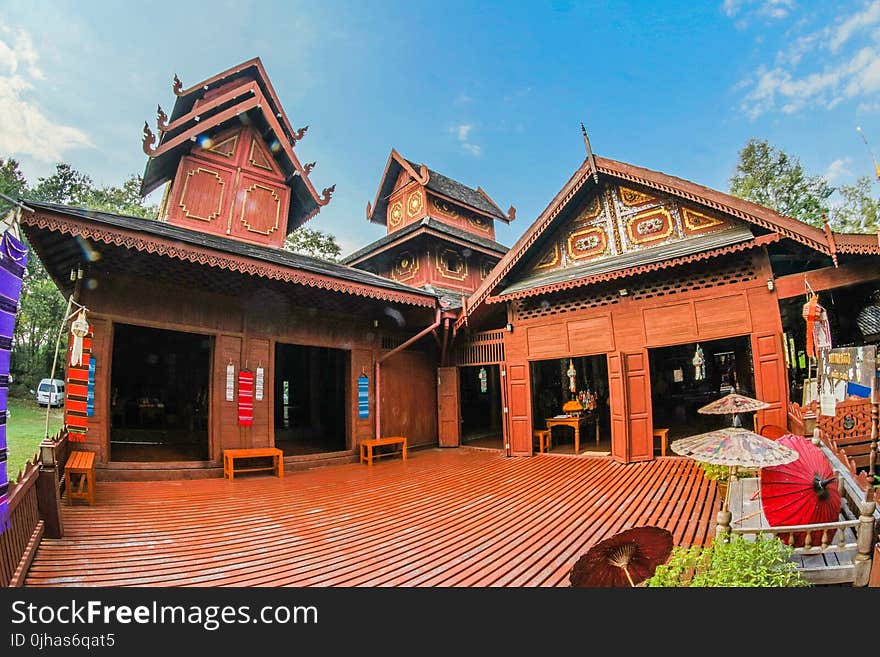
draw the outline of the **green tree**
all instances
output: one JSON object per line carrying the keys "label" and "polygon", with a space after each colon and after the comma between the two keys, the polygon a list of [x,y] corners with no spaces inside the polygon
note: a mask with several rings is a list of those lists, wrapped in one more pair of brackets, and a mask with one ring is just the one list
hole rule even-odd
{"label": "green tree", "polygon": [[840,185],[837,190],[842,202],[831,210],[831,223],[835,231],[855,233],[875,233],[878,229],[878,214],[880,214],[880,199],[875,198],[872,187],[872,179],[868,176],[862,176],[852,185]]}
{"label": "green tree", "polygon": [[767,141],[752,138],[739,153],[739,159],[734,173],[729,182],[732,194],[767,207],[787,216],[821,227],[823,222],[823,216],[829,214],[828,197],[835,191],[822,176],[807,176],[799,160],[772,146]]}
{"label": "green tree", "polygon": [[293,231],[285,240],[283,248],[291,252],[303,254],[336,262],[342,251],[334,235],[315,229],[300,227]]}
{"label": "green tree", "polygon": [[[16,393],[22,393],[35,386],[41,378],[48,376],[51,369],[56,336],[66,308],[66,302],[33,250],[31,250],[23,282],[13,344],[11,368],[16,384]],[[17,162],[12,158],[0,161],[0,192],[12,197],[72,205],[149,218],[157,216],[157,206],[145,205],[139,194],[141,178],[132,174],[119,186],[96,187],[91,178],[66,163],[59,163],[51,175],[39,178],[36,186],[30,188]]]}

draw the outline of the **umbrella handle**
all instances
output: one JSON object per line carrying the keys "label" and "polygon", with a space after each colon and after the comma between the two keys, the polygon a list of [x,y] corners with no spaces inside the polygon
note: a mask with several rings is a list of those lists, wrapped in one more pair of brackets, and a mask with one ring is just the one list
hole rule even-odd
{"label": "umbrella handle", "polygon": [[624,572],[631,586],[631,587],[635,587],[634,581],[628,571],[628,569],[626,565],[621,565],[623,566],[620,566]]}

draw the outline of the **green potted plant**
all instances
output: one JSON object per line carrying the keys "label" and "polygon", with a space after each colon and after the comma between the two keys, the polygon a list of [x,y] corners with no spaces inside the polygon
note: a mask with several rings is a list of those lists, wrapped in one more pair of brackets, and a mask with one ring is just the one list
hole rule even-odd
{"label": "green potted plant", "polygon": [[[704,476],[708,479],[717,481],[717,486],[719,495],[722,499],[726,498],[727,490],[729,484],[731,472],[731,467],[724,465],[718,465],[701,462],[698,462],[704,472]],[[757,470],[742,468],[737,468],[736,475],[739,479],[757,476]]]}
{"label": "green potted plant", "polygon": [[761,535],[753,542],[735,535],[728,540],[715,540],[706,546],[676,547],[666,564],[658,566],[654,574],[645,584],[649,587],[802,587],[811,585],[803,577],[791,557],[794,550],[774,535]]}

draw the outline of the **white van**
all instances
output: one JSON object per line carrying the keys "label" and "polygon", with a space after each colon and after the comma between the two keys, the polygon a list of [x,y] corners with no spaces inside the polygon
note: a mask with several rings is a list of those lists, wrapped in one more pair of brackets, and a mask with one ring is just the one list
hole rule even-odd
{"label": "white van", "polygon": [[39,405],[63,406],[65,397],[65,381],[58,379],[50,379],[46,378],[41,380],[36,392],[36,400]]}

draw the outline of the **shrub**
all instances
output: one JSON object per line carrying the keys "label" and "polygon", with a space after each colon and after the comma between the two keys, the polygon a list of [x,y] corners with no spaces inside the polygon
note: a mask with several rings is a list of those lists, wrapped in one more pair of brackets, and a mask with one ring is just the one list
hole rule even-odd
{"label": "shrub", "polygon": [[791,559],[793,549],[774,536],[760,536],[753,542],[734,535],[729,541],[714,541],[705,547],[695,546],[688,548],[675,547],[667,564],[658,567],[646,585],[650,587],[791,587],[810,586],[797,569],[797,565]]}

